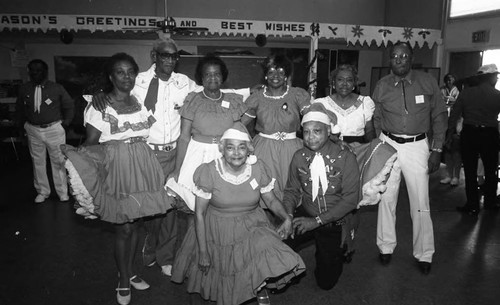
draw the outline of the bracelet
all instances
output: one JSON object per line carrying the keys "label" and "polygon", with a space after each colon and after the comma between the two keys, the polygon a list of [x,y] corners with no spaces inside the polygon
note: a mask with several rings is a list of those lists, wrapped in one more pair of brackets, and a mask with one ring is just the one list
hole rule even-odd
{"label": "bracelet", "polygon": [[442,153],[443,150],[440,148],[432,148],[431,151],[435,152]]}
{"label": "bracelet", "polygon": [[321,226],[323,225],[323,221],[321,219],[319,215],[315,217],[316,222]]}

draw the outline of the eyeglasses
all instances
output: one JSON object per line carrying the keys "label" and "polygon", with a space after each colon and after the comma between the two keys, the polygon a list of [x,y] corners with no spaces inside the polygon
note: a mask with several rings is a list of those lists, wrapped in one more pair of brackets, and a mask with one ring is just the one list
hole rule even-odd
{"label": "eyeglasses", "polygon": [[282,77],[285,76],[286,76],[286,71],[282,68],[281,67],[276,69],[277,68],[273,68],[275,67],[269,69],[266,75],[269,76],[277,75]]}
{"label": "eyeglasses", "polygon": [[177,53],[179,52],[170,53],[166,52],[156,52],[157,56],[162,60],[164,61],[169,60],[175,61],[179,59],[180,57],[181,56]]}
{"label": "eyeglasses", "polygon": [[395,60],[398,59],[402,61],[406,61],[410,59],[410,55],[406,53],[402,53],[404,54],[391,54],[390,57],[391,60]]}

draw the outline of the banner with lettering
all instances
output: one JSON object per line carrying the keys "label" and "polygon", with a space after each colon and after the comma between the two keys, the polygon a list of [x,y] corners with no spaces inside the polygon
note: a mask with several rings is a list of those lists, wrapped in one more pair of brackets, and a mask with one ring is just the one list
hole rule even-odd
{"label": "banner with lettering", "polygon": [[[250,20],[188,18],[174,17],[175,25],[179,27],[198,27],[208,28],[207,32],[198,32],[197,35],[223,35],[254,36],[260,34],[268,36],[314,37],[326,39],[337,39],[352,44],[369,45],[373,42],[378,46],[385,45],[389,42],[406,41],[412,45],[422,47],[426,44],[430,49],[437,43],[442,44],[441,30],[413,28],[405,27],[401,28],[397,27],[372,26],[307,22],[260,21]],[[164,21],[163,17],[77,15],[0,14],[0,31],[7,29],[14,30],[42,31],[55,30],[60,31],[64,29],[76,31],[80,30],[99,31],[128,31],[123,28],[132,28],[138,32],[148,30],[157,26],[157,22]]]}

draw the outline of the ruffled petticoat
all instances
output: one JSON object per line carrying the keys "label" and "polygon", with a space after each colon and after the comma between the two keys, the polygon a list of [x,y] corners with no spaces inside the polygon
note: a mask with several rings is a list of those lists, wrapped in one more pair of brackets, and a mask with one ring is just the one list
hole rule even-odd
{"label": "ruffled petticoat", "polygon": [[218,144],[206,143],[196,141],[191,139],[189,143],[179,175],[178,182],[176,182],[172,179],[168,179],[166,186],[179,195],[192,212],[195,208],[195,194],[194,196],[195,187],[193,177],[195,171],[202,163],[208,163],[222,156],[218,148]]}
{"label": "ruffled petticoat", "polygon": [[119,224],[129,222],[142,217],[165,213],[171,206],[171,200],[163,188],[164,177],[161,166],[154,154],[145,142],[125,143],[121,141],[111,141],[113,142],[84,147],[76,149],[67,145],[63,151],[67,158],[66,165],[69,175],[72,192],[79,205],[77,213],[90,218],[98,217],[105,221]]}

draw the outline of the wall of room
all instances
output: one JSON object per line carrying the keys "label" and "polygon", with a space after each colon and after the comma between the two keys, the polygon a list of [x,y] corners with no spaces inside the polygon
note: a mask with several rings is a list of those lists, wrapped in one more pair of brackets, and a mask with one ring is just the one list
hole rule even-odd
{"label": "wall of room", "polygon": [[[498,26],[500,23],[500,13],[496,13],[491,15],[482,15],[449,20],[446,25],[444,32],[444,43],[445,49],[444,53],[443,70],[448,71],[450,63],[449,64],[450,53],[455,52],[466,52],[481,51],[495,49],[500,49],[500,27]],[[489,41],[485,42],[472,42],[472,35],[475,32],[484,30],[489,31]],[[465,74],[471,74],[479,67],[470,67],[469,71]]]}
{"label": "wall of room", "polygon": [[[430,9],[424,12],[421,5],[414,4],[410,1],[382,0],[353,0],[349,1],[329,0],[312,0],[308,1],[296,0],[255,0],[251,1],[229,0],[206,1],[201,6],[199,0],[187,0],[177,1],[169,0],[168,5],[169,15],[183,17],[247,19],[252,20],[267,20],[304,22],[309,21],[354,24],[422,27],[439,29],[440,0],[422,0]],[[136,58],[142,71],[149,66],[149,54],[150,46],[154,38],[142,39],[136,36],[132,39],[107,39],[97,34],[82,40],[79,33],[75,33],[75,39],[72,44],[66,45],[59,41],[57,34],[51,36],[38,32],[35,39],[24,39],[11,34],[6,36],[0,31],[0,44],[10,48],[20,44],[25,46],[30,58],[42,58],[48,62],[51,70],[50,78],[54,80],[53,69],[53,56],[108,56],[119,51],[125,50]],[[90,0],[86,1],[76,0],[63,1],[53,0],[17,0],[2,4],[2,13],[73,14],[143,16],[162,16],[164,8],[162,0],[143,0],[139,2],[132,0]],[[361,89],[363,94],[368,94],[372,67],[387,66],[388,58],[384,47],[353,46],[326,41],[320,43],[320,49],[346,49],[359,50],[359,77],[369,85]],[[224,48],[246,48],[255,47],[254,37],[242,38],[229,37],[217,39],[178,39],[179,47],[195,54],[199,46],[208,45]],[[0,79],[26,79],[25,68],[11,67],[9,50],[2,48],[0,52],[0,62],[5,69],[0,69]],[[262,53],[267,53],[273,48],[309,48],[309,40],[302,38],[269,38],[266,47]],[[417,63],[423,66],[432,66],[434,53],[426,47],[415,51]],[[414,13],[423,11],[420,15]]]}

